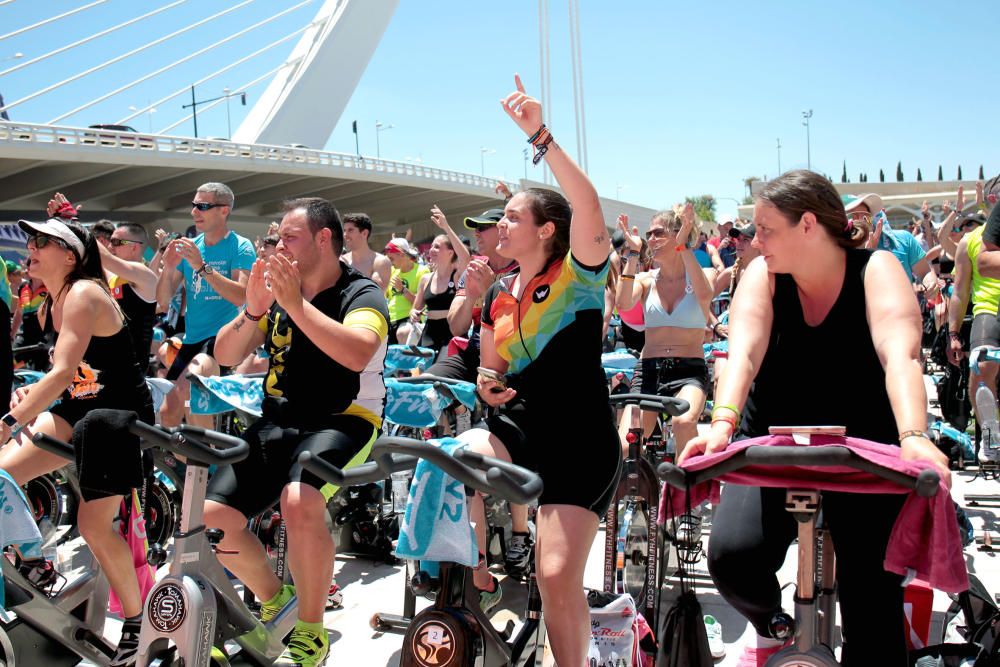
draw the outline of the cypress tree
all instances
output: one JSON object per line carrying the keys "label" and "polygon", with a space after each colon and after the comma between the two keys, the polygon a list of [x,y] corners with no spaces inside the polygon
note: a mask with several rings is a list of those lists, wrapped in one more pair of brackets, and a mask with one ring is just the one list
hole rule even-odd
{"label": "cypress tree", "polygon": [[939,165],[937,181],[943,181],[943,174],[942,167],[943,166]]}
{"label": "cypress tree", "polygon": [[961,165],[959,165],[957,171],[957,180],[961,181],[962,180],[963,180]]}
{"label": "cypress tree", "polygon": [[904,182],[904,177],[901,165],[901,160],[897,164],[896,178],[897,182]]}
{"label": "cypress tree", "polygon": [[881,182],[885,182],[885,179],[884,172],[881,168],[879,171],[879,181]]}
{"label": "cypress tree", "polygon": [[847,183],[848,179],[846,169],[846,159],[843,163],[843,169],[841,179],[841,183]]}
{"label": "cypress tree", "polygon": [[984,180],[984,173],[983,166],[982,163],[979,167],[978,176],[978,180]]}
{"label": "cypress tree", "polygon": [[922,181],[922,175],[921,170],[918,166],[917,176],[917,180],[918,182]]}

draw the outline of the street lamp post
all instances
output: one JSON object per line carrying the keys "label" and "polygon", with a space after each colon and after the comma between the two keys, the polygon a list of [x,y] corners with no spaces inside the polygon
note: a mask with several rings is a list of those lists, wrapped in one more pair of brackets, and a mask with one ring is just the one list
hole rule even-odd
{"label": "street lamp post", "polygon": [[616,200],[620,201],[620,193],[622,189],[626,189],[630,186],[622,184],[621,184],[616,184]]}
{"label": "street lamp post", "polygon": [[778,175],[782,175],[781,164],[781,148],[780,137],[777,140],[777,147],[778,169]]}
{"label": "street lamp post", "polygon": [[380,159],[380,144],[379,135],[383,131],[395,128],[393,124],[386,125],[377,120],[375,125],[376,131],[377,158]]}
{"label": "street lamp post", "polygon": [[495,153],[497,150],[484,147],[481,147],[480,151],[481,155],[481,175],[485,178],[485,155]]}
{"label": "street lamp post", "polygon": [[813,115],[813,110],[811,109],[801,112],[804,119],[803,124],[805,126],[807,135],[807,168],[811,170],[811,156],[810,133],[810,120]]}
{"label": "street lamp post", "polygon": [[527,180],[528,176],[529,149],[524,147],[523,151],[524,163],[524,179]]}
{"label": "street lamp post", "polygon": [[182,105],[182,109],[191,108],[193,121],[194,137],[198,138],[197,113],[197,107],[204,104],[214,102],[221,99],[226,99],[227,103],[227,119],[228,117],[228,102],[230,97],[235,96],[240,96],[242,105],[246,107],[246,91],[230,92],[228,88],[224,89],[224,95],[202,100],[195,100],[195,88],[193,84],[191,87],[191,103],[186,105]]}
{"label": "street lamp post", "polygon": [[[152,116],[157,110],[156,108],[150,105],[147,105],[146,112],[148,117],[149,131],[151,134],[153,131]],[[133,112],[137,112],[139,108],[134,105],[130,105],[128,109]]]}

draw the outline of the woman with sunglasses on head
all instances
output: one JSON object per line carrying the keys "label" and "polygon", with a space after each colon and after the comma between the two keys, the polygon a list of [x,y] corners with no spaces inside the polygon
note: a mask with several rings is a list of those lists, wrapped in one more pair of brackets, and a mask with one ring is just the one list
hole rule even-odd
{"label": "woman with sunglasses on head", "polygon": [[[687,400],[691,406],[688,412],[671,420],[678,454],[697,433],[697,425],[705,404],[708,386],[708,373],[703,351],[706,325],[711,321],[710,310],[712,289],[691,248],[698,237],[693,206],[689,203],[654,215],[647,233],[652,260],[658,267],[646,274],[637,274],[641,239],[636,226],[630,231],[618,222],[626,240],[625,261],[619,283],[616,302],[619,311],[628,311],[638,303],[644,304],[645,342],[632,385],[639,393],[667,395]],[[652,429],[657,415],[647,410],[643,415],[643,429],[647,436]],[[623,439],[630,423],[632,406],[628,406],[623,416],[620,430]]]}
{"label": "woman with sunglasses on head", "polygon": [[[564,153],[542,121],[541,104],[526,94],[519,77],[515,76],[516,90],[501,102],[505,111],[535,146],[535,163],[544,158],[567,198],[552,190],[532,188],[515,194],[506,204],[503,217],[497,225],[499,254],[518,261],[519,269],[493,283],[486,292],[482,314],[481,361],[476,388],[481,399],[496,411],[487,421],[489,430],[473,429],[459,436],[471,449],[537,470],[545,483],[537,514],[536,571],[550,645],[557,665],[584,665],[591,636],[590,616],[582,581],[586,563],[601,518],[610,504],[620,474],[621,459],[601,364],[603,297],[611,247],[598,195],[583,171]],[[473,578],[484,610],[490,610],[500,599],[499,583],[486,571],[483,553]],[[469,501],[479,546],[486,544],[485,514],[480,494]]]}
{"label": "woman with sunglasses on head", "polygon": [[[18,221],[28,236],[28,274],[43,281],[50,290],[39,317],[54,330],[56,336],[51,369],[37,383],[15,390],[9,411],[0,420],[0,442],[7,442],[0,452],[0,466],[21,484],[67,465],[64,458],[37,448],[30,440],[35,433],[45,433],[64,441],[71,441],[74,425],[92,410],[104,408],[135,411],[141,420],[151,423],[154,418],[150,393],[134,356],[123,314],[108,290],[95,237],[77,223],[53,219],[40,223]],[[110,665],[131,665],[134,661],[142,604],[131,551],[112,525],[123,497],[89,493],[79,504],[78,523],[81,534],[96,557],[121,603],[125,621],[121,643]],[[43,579],[52,564],[28,563],[45,569],[36,579]],[[58,405],[48,408],[57,399],[62,399]]]}
{"label": "woman with sunglasses on head", "polygon": [[[710,432],[691,441],[681,460],[726,449],[732,437],[766,436],[770,426],[844,425],[848,436],[900,446],[901,459],[930,461],[948,483],[948,460],[926,436],[926,396],[920,362],[921,316],[901,264],[887,252],[862,250],[867,232],[848,218],[835,187],[821,174],[801,170],[784,173],[758,191],[754,212],[755,244],[762,254],[746,271],[732,305],[728,363],[719,384]],[[887,541],[906,496],[823,492],[823,511],[836,549],[838,589],[844,641],[841,663],[847,667],[908,665],[904,633],[902,577],[884,571]],[[708,552],[709,570],[722,596],[755,626],[756,638],[745,650],[740,665],[761,665],[782,646],[770,633],[771,618],[781,610],[781,593],[775,576],[797,531],[795,518],[785,510],[785,490],[728,484],[716,509]]]}

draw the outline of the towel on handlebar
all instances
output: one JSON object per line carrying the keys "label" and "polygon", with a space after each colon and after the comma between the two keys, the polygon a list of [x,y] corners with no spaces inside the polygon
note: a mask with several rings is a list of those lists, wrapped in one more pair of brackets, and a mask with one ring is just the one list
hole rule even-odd
{"label": "towel on handlebar", "polygon": [[[872,494],[909,493],[895,524],[888,543],[884,565],[886,570],[905,576],[913,574],[938,589],[950,593],[962,592],[969,587],[961,540],[949,491],[942,481],[938,494],[928,499],[875,475],[846,466],[781,466],[757,465],[726,473],[690,489],[690,507],[707,500],[718,502],[720,498],[720,482],[762,487],[811,489]],[[881,444],[858,438],[812,435],[810,448],[837,445],[847,447],[865,459],[882,466],[914,476],[931,465],[923,462],[901,460],[899,447]],[[692,472],[710,467],[753,445],[795,445],[790,436],[765,436],[732,443],[725,451],[695,457],[685,462],[684,469]],[[679,514],[686,506],[685,491],[668,485],[660,498],[659,522],[668,520],[668,508],[676,508]]]}
{"label": "towel on handlebar", "polygon": [[471,411],[475,409],[477,397],[475,385],[467,382],[445,385],[449,395],[435,388],[433,381],[421,382],[401,382],[393,378],[385,378],[387,400],[385,408],[385,419],[397,425],[415,428],[428,428],[435,425],[442,412],[452,403],[452,396]]}
{"label": "towel on handlebar", "polygon": [[[436,466],[421,458],[415,468],[395,554],[398,558],[415,560],[446,561],[475,567],[479,561],[476,539],[470,522],[464,485],[449,476]],[[464,444],[453,438],[429,440],[450,454]]]}
{"label": "towel on handlebar", "polygon": [[236,374],[225,376],[193,376],[191,382],[191,395],[190,406],[192,414],[200,414],[205,415],[223,413],[235,409],[257,417],[261,417],[261,408],[263,400],[263,379],[259,377],[247,377],[243,375]]}
{"label": "towel on handlebar", "polygon": [[132,489],[141,487],[143,482],[142,475],[143,469],[139,438],[129,432],[128,427],[138,417],[134,411],[107,409],[90,410],[74,427],[72,437],[82,496],[89,501],[111,496],[121,496],[129,494]]}
{"label": "towel on handlebar", "polygon": [[425,356],[411,355],[412,347],[408,345],[395,344],[387,346],[387,353],[384,362],[386,376],[400,371],[425,370],[434,362],[435,354],[431,348],[415,347]]}

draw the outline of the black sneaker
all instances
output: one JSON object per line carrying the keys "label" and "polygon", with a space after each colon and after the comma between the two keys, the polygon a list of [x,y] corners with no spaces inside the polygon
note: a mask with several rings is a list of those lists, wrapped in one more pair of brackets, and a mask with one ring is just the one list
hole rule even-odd
{"label": "black sneaker", "polygon": [[115,654],[109,662],[109,667],[134,667],[136,663],[137,652],[139,641],[142,617],[138,616],[124,620],[121,637]]}
{"label": "black sneaker", "polygon": [[504,557],[506,573],[510,575],[519,575],[527,572],[529,565],[531,555],[532,545],[530,533],[525,533],[513,532],[509,546],[508,544]]}

